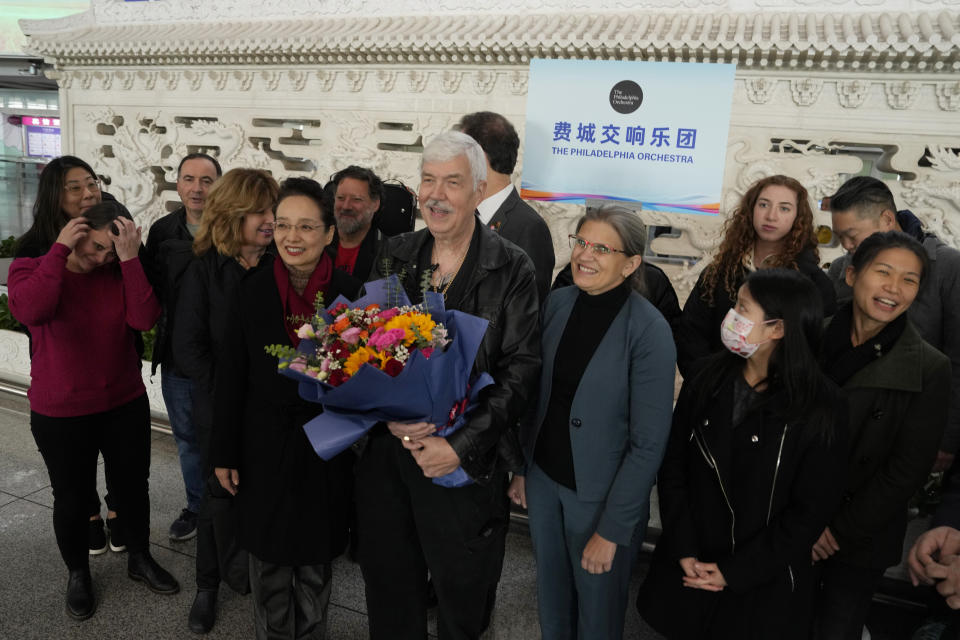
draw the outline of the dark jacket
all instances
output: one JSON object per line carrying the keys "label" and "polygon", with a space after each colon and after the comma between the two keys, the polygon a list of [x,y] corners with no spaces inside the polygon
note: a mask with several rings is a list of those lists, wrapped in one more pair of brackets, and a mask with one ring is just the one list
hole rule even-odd
{"label": "dark jacket", "polygon": [[[540,373],[540,348],[539,307],[534,268],[530,258],[516,246],[503,240],[487,227],[480,225],[476,266],[471,272],[458,310],[487,319],[489,323],[474,364],[474,372],[488,372],[496,382],[481,392],[479,405],[470,415],[465,425],[446,439],[459,456],[463,470],[478,483],[486,483],[495,472],[522,468],[523,460],[518,438],[518,420],[534,393]],[[383,270],[389,266],[389,273],[405,273],[404,288],[416,299],[420,286],[415,275],[420,250],[430,237],[430,230],[425,229],[386,239],[369,279],[376,280],[388,274]]]}
{"label": "dark jacket", "polygon": [[[371,226],[360,245],[353,271],[351,275],[361,284],[368,280],[384,238],[377,228]],[[336,262],[339,243],[339,235],[335,234],[333,240],[326,250]]]}
{"label": "dark jacket", "polygon": [[538,295],[542,307],[550,288],[550,284],[555,263],[555,255],[552,237],[549,228],[543,218],[527,203],[520,198],[516,188],[512,188],[510,193],[491,218],[487,226],[524,250],[531,259],[535,267]]}
{"label": "dark jacket", "polygon": [[[674,331],[679,321],[681,310],[675,290],[669,278],[663,270],[650,262],[644,261],[642,265],[646,288],[644,296],[649,301],[657,308]],[[574,284],[571,267],[569,262],[558,274],[553,283],[552,289],[557,289]]]}
{"label": "dark jacket", "polygon": [[[264,352],[266,344],[291,344],[284,326],[283,309],[271,264],[274,257],[267,254],[259,267],[238,285],[229,321],[223,328],[217,360],[212,454],[213,466],[238,469],[240,480],[238,495],[241,546],[261,560],[280,565],[311,565],[329,562],[345,549],[350,502],[353,453],[346,451],[327,463],[314,453],[302,426],[323,411],[321,405],[300,399],[297,382],[277,373],[277,359]],[[355,299],[357,290],[337,288],[347,276],[335,270],[325,299],[333,300],[339,293]]]}
{"label": "dark jacket", "polygon": [[843,386],[849,401],[849,434],[848,475],[841,508],[833,517],[830,526],[840,548],[834,558],[860,567],[882,569],[900,562],[906,526],[908,502],[927,477],[936,455],[946,421],[950,388],[950,362],[944,355],[922,340],[910,322],[890,350],[855,373]]}
{"label": "dark jacket", "polygon": [[[934,234],[923,231],[919,220],[908,210],[897,212],[896,218],[902,229],[922,243],[930,262],[930,272],[924,275],[924,282],[907,314],[924,341],[944,353],[950,359],[952,367],[952,379],[949,416],[940,449],[948,453],[956,453],[960,446],[960,251],[946,244]],[[828,273],[835,286],[839,303],[851,299],[852,291],[845,281],[845,271],[850,262],[850,254],[845,254],[831,263]]]}
{"label": "dark jacket", "polygon": [[[704,279],[702,274],[686,301],[683,311],[675,330],[678,353],[678,366],[681,374],[685,379],[693,376],[702,365],[704,358],[723,349],[720,337],[720,325],[727,312],[734,306],[736,290],[731,298],[722,282],[718,282],[713,292],[711,305],[706,301]],[[826,273],[820,267],[811,249],[800,253],[797,259],[797,270],[809,277],[816,286],[821,295],[824,317],[832,316],[836,309],[836,296],[833,285]],[[736,281],[735,290],[739,287],[749,274],[743,268]]]}
{"label": "dark jacket", "polygon": [[[581,377],[571,404],[568,427],[573,458],[577,497],[584,503],[604,503],[595,529],[601,536],[622,546],[629,547],[639,526],[641,538],[649,513],[649,497],[669,434],[675,374],[675,352],[669,327],[657,310],[638,293],[632,292],[610,325]],[[549,407],[557,350],[580,291],[574,286],[551,292],[544,314],[542,343],[543,363],[534,412],[522,424],[521,437],[527,463],[532,463],[540,430]]]}
{"label": "dark jacket", "polygon": [[220,351],[225,330],[235,320],[231,315],[231,301],[241,280],[248,274],[234,257],[221,255],[214,247],[204,254],[192,260],[185,275],[178,300],[172,339],[179,367],[195,382],[193,420],[198,429],[199,446],[205,454],[209,451],[209,435],[212,422],[212,407],[215,375],[218,369],[215,356]]}
{"label": "dark jacket", "polygon": [[186,212],[184,206],[156,220],[150,227],[144,255],[145,270],[163,310],[156,327],[152,360],[152,374],[156,373],[158,366],[163,365],[165,371],[183,377],[187,376],[177,365],[171,338],[176,311],[176,305],[183,278],[192,259],[192,245],[193,237],[186,224]]}
{"label": "dark jacket", "polygon": [[[666,455],[657,480],[663,531],[637,602],[643,619],[669,638],[729,638],[766,640],[772,638],[808,638],[812,615],[811,604],[814,585],[810,551],[839,501],[844,467],[846,409],[837,388],[824,381],[824,401],[833,407],[834,423],[825,430],[797,421],[789,423],[776,413],[777,400],[748,412],[740,424],[732,425],[734,383],[731,377],[718,385],[714,398],[700,414],[694,412],[691,383],[686,381],[678,400]],[[728,585],[722,592],[712,593],[683,586],[679,559],[686,557],[717,563]]]}

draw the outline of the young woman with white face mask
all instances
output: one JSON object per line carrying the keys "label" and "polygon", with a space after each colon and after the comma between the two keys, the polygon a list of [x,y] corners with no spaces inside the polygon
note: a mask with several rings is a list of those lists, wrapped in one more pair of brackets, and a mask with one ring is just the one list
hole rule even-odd
{"label": "young woman with white face mask", "polygon": [[701,372],[684,384],[677,403],[668,448],[657,480],[663,532],[638,600],[638,609],[649,624],[669,638],[808,638],[812,614],[811,605],[814,587],[809,550],[838,501],[845,450],[844,423],[846,412],[838,391],[819,370],[816,357],[822,321],[821,298],[811,280],[797,271],[777,268],[756,271],[740,286],[734,306],[717,329],[726,349],[706,362]]}

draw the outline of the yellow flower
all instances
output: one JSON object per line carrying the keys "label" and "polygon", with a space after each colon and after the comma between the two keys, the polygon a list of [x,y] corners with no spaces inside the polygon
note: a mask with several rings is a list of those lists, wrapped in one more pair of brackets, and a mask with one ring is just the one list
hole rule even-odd
{"label": "yellow flower", "polygon": [[432,340],[432,331],[436,324],[430,316],[426,314],[413,314],[412,323],[420,337],[427,341]]}
{"label": "yellow flower", "polygon": [[388,321],[384,326],[384,330],[399,328],[405,330],[405,335],[403,343],[405,346],[409,346],[415,342],[418,334],[424,339],[428,341],[432,339],[432,331],[436,324],[433,320],[430,315],[426,314],[411,312],[396,316]]}
{"label": "yellow flower", "polygon": [[347,358],[343,366],[344,370],[348,375],[353,376],[363,364],[368,362],[371,357],[376,357],[376,352],[365,347],[360,347]]}

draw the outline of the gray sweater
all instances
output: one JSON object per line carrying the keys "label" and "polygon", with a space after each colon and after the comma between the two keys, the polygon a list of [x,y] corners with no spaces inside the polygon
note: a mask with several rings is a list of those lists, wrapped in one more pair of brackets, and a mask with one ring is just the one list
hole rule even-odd
{"label": "gray sweater", "polygon": [[[908,317],[925,341],[946,355],[951,360],[952,376],[949,416],[940,449],[947,453],[956,453],[960,444],[960,251],[947,245],[932,233],[924,233],[917,239],[922,242],[930,261],[930,272],[926,276],[916,299],[908,311]],[[828,273],[836,288],[838,304],[852,298],[852,291],[845,281],[846,268],[850,263],[850,254],[845,254],[830,265]],[[905,214],[913,215],[908,212],[898,212],[898,219]]]}

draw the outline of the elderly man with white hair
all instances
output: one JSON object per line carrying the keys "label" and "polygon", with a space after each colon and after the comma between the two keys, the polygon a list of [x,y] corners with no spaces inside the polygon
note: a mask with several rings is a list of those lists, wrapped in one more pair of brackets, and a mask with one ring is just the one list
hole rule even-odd
{"label": "elderly man with white hair", "polygon": [[[502,566],[509,514],[506,471],[522,467],[516,424],[533,393],[540,370],[538,295],[534,267],[526,253],[479,222],[475,214],[486,185],[486,161],[480,145],[466,134],[450,131],[434,138],[423,150],[419,201],[426,229],[391,238],[384,244],[370,277],[375,280],[390,274],[403,274],[402,283],[413,302],[422,299],[421,284],[428,276],[431,289],[443,294],[447,307],[490,320],[476,359],[474,371],[490,373],[496,382],[481,392],[479,404],[468,416],[466,424],[448,437],[433,437],[434,425],[389,423],[375,427],[358,462],[356,483],[359,559],[365,582],[371,640],[425,639],[427,632],[427,571],[432,577],[438,600],[438,635],[441,640],[478,638],[486,626]],[[466,487],[444,488],[431,481],[461,466],[474,482]]]}

